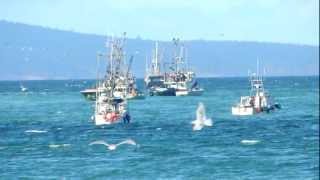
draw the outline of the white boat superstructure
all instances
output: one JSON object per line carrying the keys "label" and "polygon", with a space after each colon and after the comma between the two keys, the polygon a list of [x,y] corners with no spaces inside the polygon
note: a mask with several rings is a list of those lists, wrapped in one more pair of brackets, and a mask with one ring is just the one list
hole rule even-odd
{"label": "white boat superstructure", "polygon": [[235,115],[253,115],[254,113],[254,107],[252,105],[251,100],[252,100],[250,96],[242,96],[240,99],[240,103],[235,106],[232,107],[232,114]]}

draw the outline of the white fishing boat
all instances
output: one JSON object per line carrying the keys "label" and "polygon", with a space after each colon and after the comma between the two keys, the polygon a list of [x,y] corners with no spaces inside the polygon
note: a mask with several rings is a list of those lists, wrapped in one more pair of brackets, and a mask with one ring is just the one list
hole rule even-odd
{"label": "white fishing boat", "polygon": [[174,46],[174,50],[173,59],[171,63],[169,63],[169,69],[165,68],[166,63],[163,63],[163,71],[160,70],[161,64],[161,59],[160,54],[158,48],[158,43],[156,43],[154,52],[152,58],[151,64],[149,67],[146,62],[146,69],[145,84],[150,96],[183,96],[192,95],[196,96],[202,94],[204,90],[198,86],[198,83],[196,82],[195,73],[191,69],[190,70],[186,61],[186,49],[184,44],[180,43],[180,39],[173,39]]}
{"label": "white fishing boat", "polygon": [[175,89],[168,87],[164,84],[165,80],[164,78],[165,78],[161,71],[161,57],[159,52],[158,43],[157,41],[155,44],[155,48],[152,55],[150,67],[149,65],[148,67],[147,60],[146,58],[146,74],[144,79],[147,90],[149,95],[152,96],[175,96]]}
{"label": "white fishing boat", "polygon": [[262,112],[269,112],[272,110],[281,108],[280,104],[276,103],[274,103],[271,97],[264,88],[263,80],[263,76],[259,76],[258,66],[259,66],[257,61],[257,73],[254,73],[250,76],[251,88],[250,96],[242,96],[239,103],[232,107],[232,114],[235,115],[251,115]]}
{"label": "white fishing boat", "polygon": [[[108,64],[117,71],[113,73],[115,83],[112,85],[115,85],[113,92],[114,92],[115,97],[121,98],[132,99],[144,99],[144,94],[140,91],[138,89],[136,84],[136,80],[134,76],[131,71],[131,67],[133,59],[133,56],[131,56],[128,63],[126,62],[124,48],[125,36],[121,39],[115,39],[111,40],[109,45],[110,51],[108,58],[113,60],[113,64]],[[108,80],[106,75],[105,80],[104,86],[97,88],[96,87],[87,89],[80,91],[87,99],[92,100],[96,100],[96,93],[108,87],[106,86]],[[101,53],[98,57],[103,56]],[[111,69],[107,69],[107,73],[108,71]]]}
{"label": "white fishing boat", "polygon": [[132,80],[128,76],[128,71],[124,72],[126,73],[125,75],[123,71],[122,52],[122,46],[123,42],[116,39],[112,39],[109,47],[111,47],[110,56],[108,56],[107,61],[108,63],[105,78],[99,81],[99,72],[97,72],[97,82],[95,90],[96,96],[94,120],[96,125],[108,125],[120,122],[122,119],[126,122],[129,122],[130,117],[127,111],[127,99],[128,89],[132,88],[127,81]]}
{"label": "white fishing boat", "polygon": [[174,94],[177,96],[198,95],[202,94],[204,90],[198,86],[198,84],[196,80],[195,72],[191,70],[188,66],[186,55],[186,49],[184,45],[185,44],[180,43],[180,39],[174,39],[173,41],[175,46],[174,51],[174,56],[173,60],[172,65],[169,72],[165,74],[165,80],[164,84],[168,87],[170,88],[174,88],[176,93]]}

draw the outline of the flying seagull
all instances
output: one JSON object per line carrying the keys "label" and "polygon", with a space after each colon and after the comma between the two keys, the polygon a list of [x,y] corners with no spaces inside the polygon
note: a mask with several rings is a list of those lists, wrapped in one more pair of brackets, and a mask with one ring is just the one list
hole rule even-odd
{"label": "flying seagull", "polygon": [[126,139],[128,140],[125,140],[117,144],[109,144],[106,142],[102,140],[95,141],[90,143],[89,145],[91,145],[100,144],[105,146],[110,150],[114,150],[118,147],[117,146],[124,144],[135,145],[137,145],[136,142],[131,139]]}

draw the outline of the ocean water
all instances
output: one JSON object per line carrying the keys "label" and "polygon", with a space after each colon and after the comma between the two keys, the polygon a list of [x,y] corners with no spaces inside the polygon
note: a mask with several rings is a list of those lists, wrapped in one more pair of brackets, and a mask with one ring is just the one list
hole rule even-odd
{"label": "ocean water", "polygon": [[[91,80],[45,81],[0,81],[0,179],[319,179],[319,77],[270,77],[265,80],[265,87],[278,103],[282,104],[282,109],[268,114],[260,114],[248,117],[237,117],[231,115],[231,106],[239,101],[240,96],[248,94],[249,90],[249,83],[247,78],[220,78],[200,79],[199,81],[205,92],[202,96],[194,97],[148,97],[144,100],[129,101],[129,110],[133,119],[130,124],[117,124],[110,126],[96,127],[90,118],[93,113],[93,103],[85,100],[78,91],[91,86],[95,82]],[[199,102],[203,102],[206,108],[207,116],[213,120],[213,127],[206,127],[200,131],[192,131],[191,121],[196,117],[195,112]],[[119,146],[115,151],[110,151],[103,145],[89,145],[92,141],[103,140],[113,144],[129,138],[135,140],[139,146],[123,145]],[[26,93],[20,92],[20,82],[30,90]],[[139,79],[140,88],[144,83]]]}

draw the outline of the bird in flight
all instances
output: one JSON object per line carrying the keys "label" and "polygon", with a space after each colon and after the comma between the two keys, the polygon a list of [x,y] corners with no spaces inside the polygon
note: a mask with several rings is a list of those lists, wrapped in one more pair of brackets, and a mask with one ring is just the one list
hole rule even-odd
{"label": "bird in flight", "polygon": [[130,139],[126,139],[128,140],[125,140],[119,143],[115,144],[109,144],[106,142],[102,140],[95,141],[90,143],[89,145],[91,146],[92,145],[96,145],[100,144],[105,146],[109,149],[107,150],[115,150],[119,145],[126,144],[132,145],[136,146],[137,144],[134,140]]}

